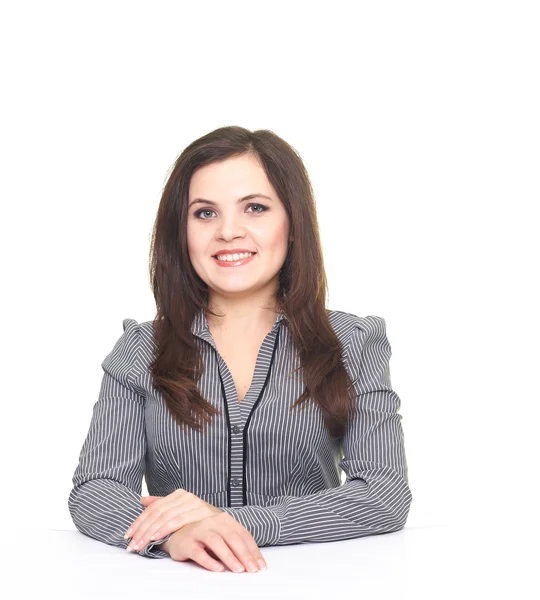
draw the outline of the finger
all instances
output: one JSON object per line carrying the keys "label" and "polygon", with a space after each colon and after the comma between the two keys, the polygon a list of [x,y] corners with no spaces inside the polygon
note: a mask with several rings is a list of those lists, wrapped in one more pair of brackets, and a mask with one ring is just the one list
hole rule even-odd
{"label": "finger", "polygon": [[[251,572],[255,572],[259,570],[259,568],[254,557],[249,549],[242,531],[237,531],[231,528],[224,533],[225,540],[236,558],[240,561],[247,571]],[[246,534],[251,535],[248,533],[246,529]]]}
{"label": "finger", "polygon": [[208,553],[206,549],[199,545],[195,545],[192,550],[191,555],[192,560],[199,564],[205,568],[211,571],[218,572],[223,572],[224,568],[223,564],[217,560],[213,559]]}
{"label": "finger", "polygon": [[[145,508],[145,509],[135,520],[125,533],[124,539],[130,538],[139,540],[142,538],[141,531],[143,526],[150,528],[150,524],[157,519],[162,512],[172,505],[178,504],[180,497],[181,499],[186,492],[182,490],[174,490],[176,491],[164,497],[154,497],[158,499]],[[178,494],[178,492],[183,492],[183,494]]]}
{"label": "finger", "polygon": [[160,539],[151,534],[162,528],[162,525],[171,519],[174,514],[176,509],[174,507],[167,509],[166,507],[162,509],[157,508],[144,519],[140,522],[137,530],[133,532],[131,541],[127,549],[140,550],[155,539]]}
{"label": "finger", "polygon": [[164,537],[179,530],[185,526],[195,522],[203,520],[209,516],[204,507],[200,507],[178,514],[164,514],[162,521],[153,523],[151,527],[143,532],[140,532],[139,537],[134,542],[138,550],[150,543],[150,542]]}
{"label": "finger", "polygon": [[151,509],[146,508],[131,524],[126,531],[124,535],[124,539],[133,538],[137,537],[139,531],[141,526],[148,517],[147,511]]}
{"label": "finger", "polygon": [[251,555],[251,559],[255,562],[258,569],[263,569],[267,568],[266,562],[255,540],[249,531],[231,516],[227,513],[223,513],[215,517],[217,527],[228,527],[238,535],[241,541],[241,545],[237,547],[233,546],[238,538],[234,537],[227,538],[227,541],[231,540],[233,544],[232,548],[236,553],[239,559],[243,560],[244,565],[248,566],[246,562],[239,553],[246,552]]}
{"label": "finger", "polygon": [[156,496],[142,496],[140,500],[141,504],[142,504],[146,507],[150,506],[152,503],[161,498],[162,497]]}
{"label": "finger", "polygon": [[175,505],[174,507],[161,513],[155,520],[146,525],[146,522],[142,524],[139,531],[128,547],[135,550],[140,550],[152,541],[165,537],[167,535],[180,529],[186,525],[200,520],[207,517],[205,509],[200,507],[195,509],[184,512],[178,512],[183,508]]}
{"label": "finger", "polygon": [[255,561],[259,570],[266,569],[267,565],[265,560],[259,548],[252,535],[248,531],[244,529],[240,534],[244,541],[246,545],[248,551],[251,555]]}
{"label": "finger", "polygon": [[[230,541],[228,534],[226,534],[210,531],[204,535],[202,541],[203,545],[215,555],[230,570],[237,573],[244,572],[246,569],[242,563],[231,549],[229,545]],[[226,540],[224,539],[223,535],[227,536]]]}
{"label": "finger", "polygon": [[126,531],[124,535],[124,539],[131,538],[132,542],[135,539],[140,539],[142,530],[149,527],[151,523],[155,521],[160,511],[160,507],[164,505],[164,500],[159,500],[154,502],[151,506],[147,507],[143,511],[133,522]]}

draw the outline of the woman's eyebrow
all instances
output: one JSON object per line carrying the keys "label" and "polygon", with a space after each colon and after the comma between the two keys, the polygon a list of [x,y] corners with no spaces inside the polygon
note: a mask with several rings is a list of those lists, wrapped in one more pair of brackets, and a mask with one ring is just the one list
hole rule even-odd
{"label": "woman's eyebrow", "polygon": [[[259,193],[255,193],[243,197],[237,200],[237,204],[256,198],[263,198],[272,202],[272,198],[263,194]],[[189,205],[189,207],[197,203],[204,203],[216,206],[218,203],[214,201],[200,198],[195,198]]]}

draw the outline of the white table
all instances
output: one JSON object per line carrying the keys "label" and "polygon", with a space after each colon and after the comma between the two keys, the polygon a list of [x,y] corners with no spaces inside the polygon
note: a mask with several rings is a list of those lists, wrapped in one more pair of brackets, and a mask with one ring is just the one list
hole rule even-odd
{"label": "white table", "polygon": [[[536,564],[536,558],[512,546],[512,542],[492,530],[459,529],[451,526],[407,528],[398,532],[335,542],[302,544],[260,548],[268,565],[268,570],[255,573],[210,572],[194,562],[176,562],[169,558],[155,559],[143,557],[92,539],[75,530],[30,530],[4,539],[2,552],[10,564],[2,581],[11,598],[130,599],[228,599],[235,600],[261,598],[307,600],[313,598],[411,599],[472,598],[540,598],[531,570]],[[26,551],[17,543],[17,539],[24,541]]]}

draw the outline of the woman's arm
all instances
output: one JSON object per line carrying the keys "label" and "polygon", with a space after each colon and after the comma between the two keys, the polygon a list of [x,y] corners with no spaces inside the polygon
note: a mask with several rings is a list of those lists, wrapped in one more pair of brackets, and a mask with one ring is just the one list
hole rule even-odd
{"label": "woman's arm", "polygon": [[347,475],[345,484],[303,496],[275,496],[267,506],[246,505],[238,508],[220,507],[250,531],[259,547],[266,546],[334,541],[397,531],[405,526],[413,495],[408,484],[408,473],[400,413],[400,398],[391,386],[389,363],[391,351],[383,318],[371,315],[364,318],[359,317],[347,350],[348,364],[357,395],[357,404],[355,414],[343,438],[343,458],[338,465]]}
{"label": "woman's arm", "polygon": [[[140,333],[137,321],[126,318],[123,322],[124,332],[102,364],[103,376],[99,397],[94,406],[90,427],[79,457],[79,462],[72,479],[73,487],[68,498],[68,507],[75,526],[81,533],[110,545],[126,548],[129,541],[123,538],[125,531],[145,509],[140,500],[142,481],[145,465],[146,441],[145,434],[144,399],[134,385],[138,364],[138,351],[140,347]],[[136,553],[151,558],[165,558],[168,554],[155,548],[153,542]],[[158,539],[156,543],[163,543],[167,539]]]}

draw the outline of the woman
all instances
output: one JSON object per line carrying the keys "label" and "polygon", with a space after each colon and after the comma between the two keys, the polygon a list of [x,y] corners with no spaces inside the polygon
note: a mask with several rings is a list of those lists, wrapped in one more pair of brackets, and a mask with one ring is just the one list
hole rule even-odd
{"label": "woman", "polygon": [[[154,321],[123,320],[124,332],[102,364],[104,372],[100,393],[73,479],[68,508],[80,532],[147,557],[193,560],[209,570],[251,570],[253,560],[265,567],[259,546],[332,541],[395,531],[405,526],[412,498],[408,483],[399,398],[391,388],[389,365],[391,350],[382,318],[326,309],[326,280],[312,188],[301,159],[292,147],[270,131],[225,126],[191,143],[178,158],[164,188],[154,228],[151,251],[151,282],[158,310]],[[140,498],[143,474],[151,497]],[[347,480],[341,485],[341,469]]]}

